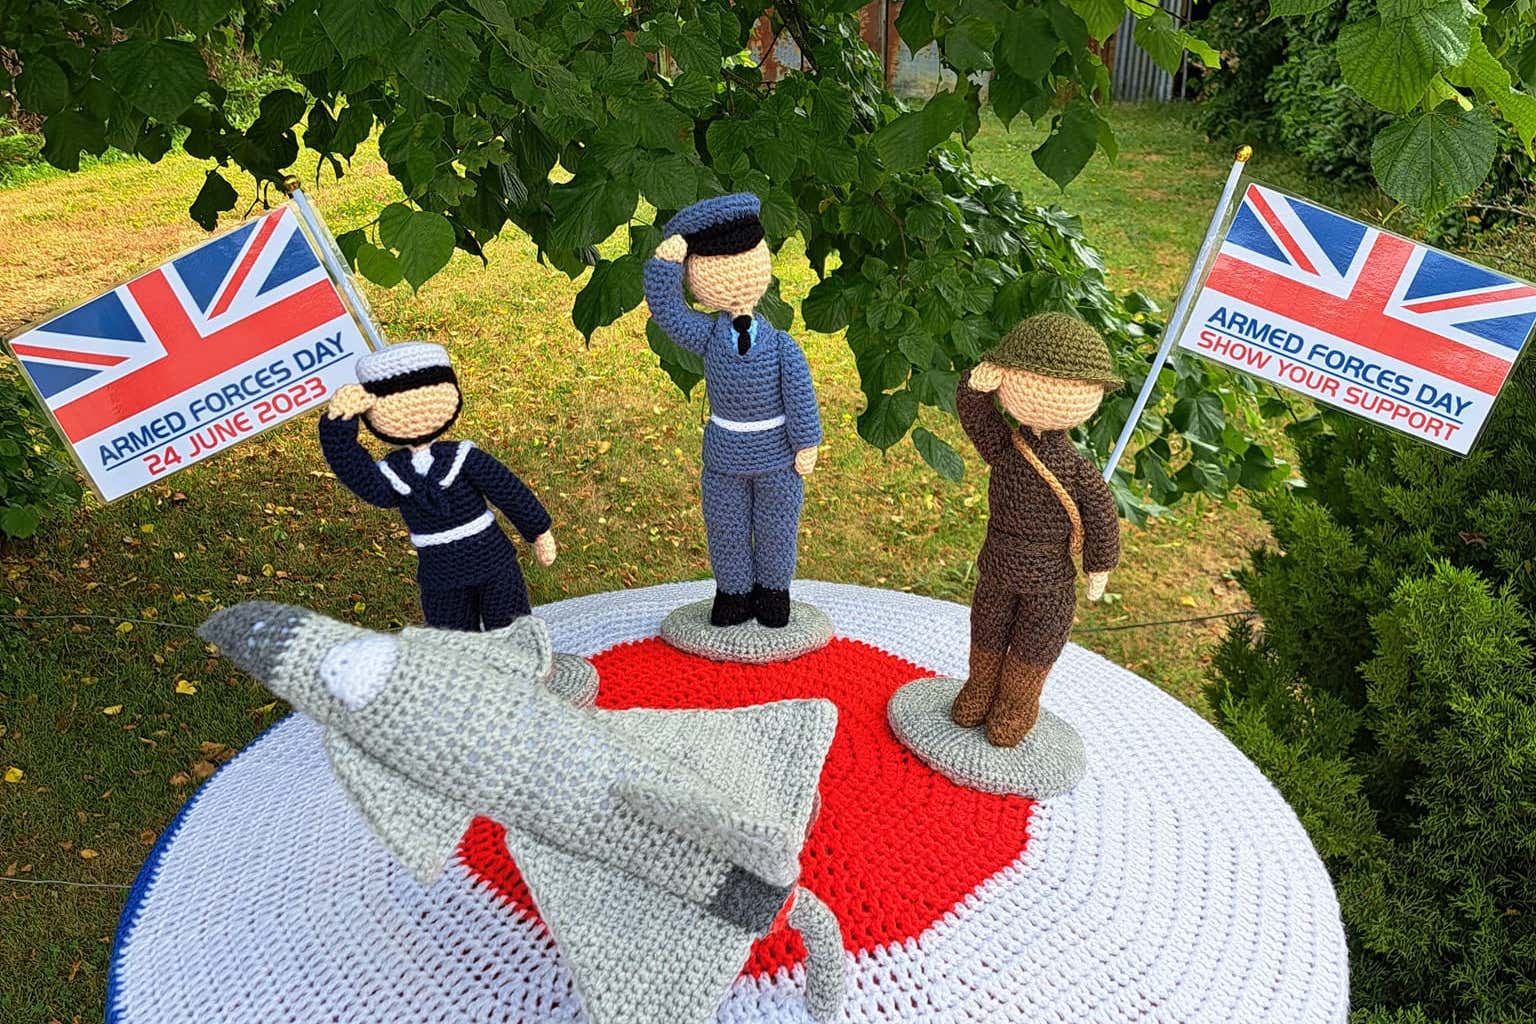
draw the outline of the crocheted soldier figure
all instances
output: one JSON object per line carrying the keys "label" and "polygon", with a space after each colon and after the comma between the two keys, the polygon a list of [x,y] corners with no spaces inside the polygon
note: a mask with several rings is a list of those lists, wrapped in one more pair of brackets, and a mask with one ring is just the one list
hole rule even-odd
{"label": "crocheted soldier figure", "polygon": [[[417,576],[425,621],[428,626],[473,631],[497,629],[530,612],[530,601],[514,549],[486,503],[499,508],[532,548],[540,565],[552,565],[557,553],[549,515],[530,489],[512,471],[468,441],[437,441],[454,424],[463,402],[447,352],[437,344],[411,341],[362,356],[355,365],[359,383],[338,389],[318,427],[323,455],[338,479],[362,500],[379,507],[399,509],[418,554]],[[382,441],[399,446],[377,462],[358,441],[359,422]]]}
{"label": "crocheted soldier figure", "polygon": [[[717,590],[709,621],[720,628],[756,619],[762,626],[783,627],[788,623],[804,477],[814,470],[822,434],[816,398],[805,356],[793,338],[769,324],[756,310],[772,279],[771,257],[764,240],[758,197],[742,193],[705,200],[680,211],[664,228],[664,239],[644,270],[645,293],[651,316],[677,345],[702,357],[711,416],[704,433],[702,499],[710,556]],[[698,302],[713,312],[705,313],[691,308],[684,295],[684,279]]]}
{"label": "crocheted soldier figure", "polygon": [[[990,469],[989,516],[972,606],[969,677],[950,708],[953,721],[966,729],[986,724],[986,738],[996,747],[1016,747],[1036,723],[1044,680],[1068,640],[1076,604],[1074,554],[1080,555],[1090,601],[1102,598],[1110,570],[1119,562],[1118,510],[1097,468],[1077,452],[1065,431],[1086,421],[1097,410],[1104,394],[1120,387],[1105,341],[1089,326],[1071,316],[1055,313],[1035,316],[1017,325],[958,385],[957,406],[963,428]],[[1010,426],[1004,412],[1021,426]]]}

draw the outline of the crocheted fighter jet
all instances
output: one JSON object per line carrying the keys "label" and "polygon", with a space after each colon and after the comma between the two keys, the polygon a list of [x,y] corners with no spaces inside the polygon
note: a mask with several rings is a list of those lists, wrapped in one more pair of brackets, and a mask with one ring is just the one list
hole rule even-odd
{"label": "crocheted fighter jet", "polygon": [[786,905],[808,948],[808,1004],[820,1020],[840,1011],[844,954],[836,919],[816,897],[797,886],[800,852],[813,817],[821,768],[835,730],[836,707],[826,700],[793,700],[735,710],[578,710],[546,689],[553,657],[546,626],[538,618],[523,617],[494,635],[420,628],[382,635],[290,606],[250,601],[215,614],[199,631],[228,657],[327,728],[324,741],[335,776],[382,843],[425,884],[438,876],[476,815],[497,820],[541,915],[573,972],[576,989],[593,1024],[701,1024],[712,1017],[747,960],[752,942],[766,934]]}

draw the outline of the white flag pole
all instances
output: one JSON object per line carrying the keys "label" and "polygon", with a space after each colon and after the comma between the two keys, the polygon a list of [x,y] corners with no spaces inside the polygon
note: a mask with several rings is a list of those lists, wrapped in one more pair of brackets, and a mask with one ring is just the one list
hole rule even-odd
{"label": "white flag pole", "polygon": [[1104,481],[1110,480],[1119,461],[1126,449],[1143,413],[1159,375],[1178,336],[1181,332],[1195,294],[1197,277],[1205,265],[1219,232],[1219,227],[1252,152],[1252,147],[1245,145],[1237,150],[1217,208],[1213,214],[1190,275],[1176,303],[1145,381],[1103,471]]}
{"label": "white flag pole", "polygon": [[334,239],[303,191],[297,178],[289,175],[283,182],[284,190],[293,201],[300,215],[320,249],[320,256],[332,278],[345,295],[372,347],[376,350],[382,350],[387,344],[371,317],[370,309],[357,287],[341,257]]}

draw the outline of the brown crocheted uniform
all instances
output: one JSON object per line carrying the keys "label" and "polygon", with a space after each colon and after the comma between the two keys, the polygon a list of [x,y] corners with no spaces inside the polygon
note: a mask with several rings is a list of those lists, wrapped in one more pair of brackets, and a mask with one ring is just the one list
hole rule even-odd
{"label": "brown crocheted uniform", "polygon": [[1069,635],[1075,605],[1072,524],[1064,507],[1047,482],[1015,447],[1017,432],[1075,500],[1083,526],[1082,570],[1087,573],[1113,570],[1119,559],[1119,533],[1116,507],[1104,481],[1091,463],[1078,453],[1064,431],[1016,431],[998,407],[993,395],[972,390],[968,372],[957,390],[957,407],[963,428],[990,469],[988,528],[978,563],[979,580],[972,606],[972,644],[989,651],[1008,652],[1032,665],[1049,666],[1058,657]]}

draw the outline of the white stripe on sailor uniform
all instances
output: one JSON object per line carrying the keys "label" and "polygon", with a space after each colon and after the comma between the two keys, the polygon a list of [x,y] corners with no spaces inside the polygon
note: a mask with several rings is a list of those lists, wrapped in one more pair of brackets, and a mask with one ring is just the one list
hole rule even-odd
{"label": "white stripe on sailor uniform", "polygon": [[452,464],[449,470],[440,481],[440,487],[446,488],[452,485],[461,470],[470,451],[476,447],[473,441],[464,440],[459,442],[457,451]]}
{"label": "white stripe on sailor uniform", "polygon": [[467,522],[446,530],[424,534],[410,533],[410,541],[418,548],[455,542],[478,534],[494,524],[494,513],[488,509],[479,516]]}
{"label": "white stripe on sailor uniform", "polygon": [[376,464],[381,473],[397,493],[403,496],[412,494],[411,488],[405,481],[401,479],[389,465],[386,460],[379,460]]}

